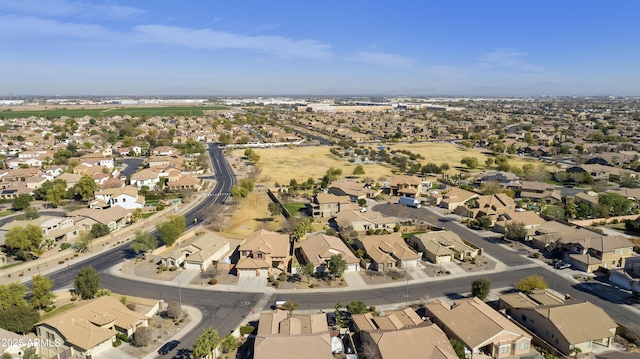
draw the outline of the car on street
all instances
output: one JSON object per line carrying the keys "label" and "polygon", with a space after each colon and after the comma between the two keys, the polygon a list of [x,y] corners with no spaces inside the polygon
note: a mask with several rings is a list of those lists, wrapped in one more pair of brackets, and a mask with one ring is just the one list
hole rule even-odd
{"label": "car on street", "polygon": [[177,340],[173,340],[166,343],[158,350],[158,354],[163,355],[167,354],[178,346],[181,343]]}

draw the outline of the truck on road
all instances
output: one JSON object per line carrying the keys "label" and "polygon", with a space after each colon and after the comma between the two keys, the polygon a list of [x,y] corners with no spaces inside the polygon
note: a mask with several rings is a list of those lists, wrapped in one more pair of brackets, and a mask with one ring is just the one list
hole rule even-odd
{"label": "truck on road", "polygon": [[400,197],[398,201],[398,204],[402,204],[407,206],[417,208],[421,208],[421,204],[420,201],[414,198],[410,197]]}

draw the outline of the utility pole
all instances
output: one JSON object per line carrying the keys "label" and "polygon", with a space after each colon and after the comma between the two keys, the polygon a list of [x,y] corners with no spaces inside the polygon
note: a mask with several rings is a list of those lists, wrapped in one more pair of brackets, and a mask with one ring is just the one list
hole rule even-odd
{"label": "utility pole", "polygon": [[178,279],[179,289],[179,299],[180,305],[182,308],[181,292],[181,286],[180,279]]}

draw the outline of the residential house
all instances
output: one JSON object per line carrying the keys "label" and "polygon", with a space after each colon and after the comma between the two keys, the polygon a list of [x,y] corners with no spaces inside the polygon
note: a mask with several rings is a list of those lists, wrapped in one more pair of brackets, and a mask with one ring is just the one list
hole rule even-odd
{"label": "residential house", "polygon": [[328,263],[332,256],[339,255],[346,261],[347,265],[345,272],[356,271],[360,270],[359,260],[341,239],[337,237],[320,233],[309,237],[300,243],[300,253],[307,263],[313,263],[316,273],[321,274],[328,270]]}
{"label": "residential house", "polygon": [[333,340],[330,334],[325,314],[295,314],[290,317],[286,311],[276,310],[272,312],[261,313],[258,324],[258,330],[254,339],[253,359],[334,359],[332,344]]}
{"label": "residential house", "polygon": [[131,216],[131,211],[119,206],[115,206],[104,209],[95,209],[87,208],[74,211],[67,214],[70,217],[77,217],[75,221],[83,230],[90,231],[93,224],[98,223],[105,225],[112,231],[122,228],[129,223]]}
{"label": "residential house", "polygon": [[328,189],[328,193],[338,196],[349,196],[351,202],[357,202],[362,199],[364,200],[372,198],[376,195],[376,191],[370,188],[363,187],[362,183],[351,181],[335,181],[331,183]]}
{"label": "residential house", "polygon": [[348,227],[359,233],[364,233],[373,230],[392,232],[397,224],[397,217],[388,217],[379,212],[375,211],[362,212],[357,210],[345,210],[338,213],[333,220],[338,230],[341,232],[345,231]]}
{"label": "residential house", "polygon": [[36,324],[35,328],[38,338],[63,343],[61,348],[66,357],[74,356],[92,358],[104,352],[111,347],[117,333],[122,333],[129,337],[133,335],[137,329],[148,325],[148,318],[130,310],[116,298],[109,296],[102,296],[88,302],[80,304],[74,308],[44,320]]}
{"label": "residential house", "polygon": [[527,236],[526,240],[530,241],[533,246],[539,249],[553,250],[557,247],[558,241],[562,238],[569,239],[571,240],[599,236],[600,234],[596,232],[583,228],[567,225],[557,221],[546,221],[538,226]]}
{"label": "residential house", "polygon": [[585,203],[586,204],[593,208],[595,208],[600,205],[599,204],[599,198],[598,193],[597,193],[593,191],[585,191],[587,192],[582,192],[575,194],[574,198],[575,204]]}
{"label": "residential house", "polygon": [[419,252],[421,252],[424,258],[435,264],[452,261],[454,258],[458,260],[471,260],[481,253],[481,250],[470,243],[465,241],[455,233],[450,231],[433,231],[412,235],[407,239],[407,243]]}
{"label": "residential house", "polygon": [[479,185],[484,185],[497,182],[500,186],[504,188],[519,189],[522,185],[518,176],[510,172],[501,171],[495,170],[491,170],[485,172],[480,175],[480,178],[475,182]]}
{"label": "residential house", "polygon": [[152,151],[153,156],[170,156],[178,154],[181,152],[177,149],[169,146],[157,146],[159,147],[155,147]]}
{"label": "residential house", "polygon": [[162,258],[161,262],[167,266],[181,266],[187,269],[197,269],[204,271],[211,266],[217,264],[230,250],[230,240],[220,236],[215,233],[208,231],[199,233],[192,232],[187,238],[180,243],[178,243],[176,248]]}
{"label": "residential house", "polygon": [[542,182],[532,181],[523,181],[520,192],[519,197],[523,199],[532,199],[538,201],[543,201],[548,204],[556,203],[562,200],[561,196],[560,191],[555,189],[555,185]]}
{"label": "residential house", "polygon": [[187,190],[194,190],[196,191],[200,189],[201,185],[201,181],[198,177],[191,175],[180,175],[173,181],[170,177],[167,183],[167,187],[172,191]]}
{"label": "residential house", "polygon": [[57,179],[64,180],[66,183],[66,189],[69,189],[73,187],[79,182],[82,177],[82,175],[65,172],[58,176]]}
{"label": "residential house", "polygon": [[625,258],[625,267],[609,271],[609,281],[635,293],[640,293],[640,256],[635,256]]}
{"label": "residential house", "polygon": [[505,230],[508,225],[512,223],[522,223],[527,230],[531,233],[535,233],[534,229],[547,221],[545,220],[533,211],[527,211],[521,212],[507,213],[500,215],[494,224],[494,231],[501,233],[505,233]]}
{"label": "residential house", "polygon": [[310,203],[307,203],[307,209],[313,218],[330,218],[335,216],[343,210],[352,208],[350,197],[348,195],[340,196],[324,193],[318,193],[313,198]]}
{"label": "residential house", "polygon": [[152,169],[143,169],[131,175],[130,180],[130,184],[140,189],[144,186],[151,190],[155,189],[160,180],[159,171]]}
{"label": "residential house", "polygon": [[515,212],[516,205],[512,198],[502,192],[498,194],[488,195],[481,195],[476,198],[473,198],[465,202],[465,206],[459,206],[453,211],[459,215],[468,218],[488,217],[494,222],[500,214],[511,213]]}
{"label": "residential house", "polygon": [[26,182],[14,182],[3,185],[0,189],[0,198],[7,200],[10,200],[15,198],[22,194],[32,195],[32,189],[28,188]]}
{"label": "residential house", "polygon": [[614,320],[605,313],[603,309],[588,302],[576,302],[572,299],[568,300],[555,294],[548,290],[538,290],[528,294],[519,292],[502,295],[499,299],[499,308],[505,311],[509,316],[565,355],[570,355],[574,353],[574,348],[578,348],[581,353],[589,353],[593,351],[594,346],[608,348],[612,346],[618,325]]}
{"label": "residential house", "polygon": [[239,255],[239,259],[235,267],[237,271],[238,276],[256,276],[269,275],[273,273],[273,268],[277,268],[284,271],[288,270],[291,262],[289,235],[282,234],[266,230],[260,230],[247,236],[238,248]]}
{"label": "residential house", "polygon": [[426,316],[446,333],[448,337],[456,339],[463,343],[471,353],[471,358],[477,357],[478,353],[485,353],[494,358],[502,358],[517,355],[524,355],[530,353],[532,337],[523,330],[479,299],[477,297],[457,300],[451,305],[439,299],[425,305]]}
{"label": "residential house", "polygon": [[89,204],[90,208],[105,208],[117,206],[130,210],[144,207],[145,201],[144,196],[139,195],[137,187],[131,186],[127,186],[119,188],[110,188],[97,190],[94,195],[96,199]]}
{"label": "residential house", "polygon": [[612,269],[625,267],[625,262],[626,258],[634,256],[633,245],[627,238],[621,235],[611,236],[605,236],[599,235],[586,238],[575,238],[567,237],[561,238],[558,242],[558,247],[564,255],[565,260],[571,263],[575,269],[581,270],[590,273],[596,271],[601,267],[605,269]]}
{"label": "residential house", "polygon": [[455,209],[461,206],[465,206],[466,202],[472,199],[480,196],[476,193],[472,192],[456,187],[451,187],[451,188],[441,192],[442,196],[437,203],[442,208],[444,208],[450,211],[455,211]]}
{"label": "residential house", "polygon": [[421,319],[411,307],[404,310],[388,311],[383,315],[374,316],[370,313],[352,315],[352,323],[355,332],[363,346],[372,346],[377,352],[377,357],[381,359],[412,358],[441,359],[454,359],[458,358],[444,332],[436,325],[427,320]]}
{"label": "residential house", "polygon": [[398,175],[394,175],[390,182],[390,191],[391,195],[396,196],[400,196],[411,197],[416,198],[421,196],[422,190],[422,179],[416,176]]}
{"label": "residential house", "polygon": [[366,256],[370,261],[371,265],[367,268],[381,272],[394,268],[417,268],[420,261],[420,255],[411,248],[398,233],[381,235],[368,235],[357,238],[354,244],[357,248],[365,250]]}

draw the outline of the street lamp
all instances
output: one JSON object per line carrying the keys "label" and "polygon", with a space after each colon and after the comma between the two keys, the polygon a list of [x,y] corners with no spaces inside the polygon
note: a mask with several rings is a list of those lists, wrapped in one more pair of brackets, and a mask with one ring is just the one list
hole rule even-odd
{"label": "street lamp", "polygon": [[180,305],[182,308],[181,292],[181,287],[180,278],[178,279],[179,289],[179,299]]}

